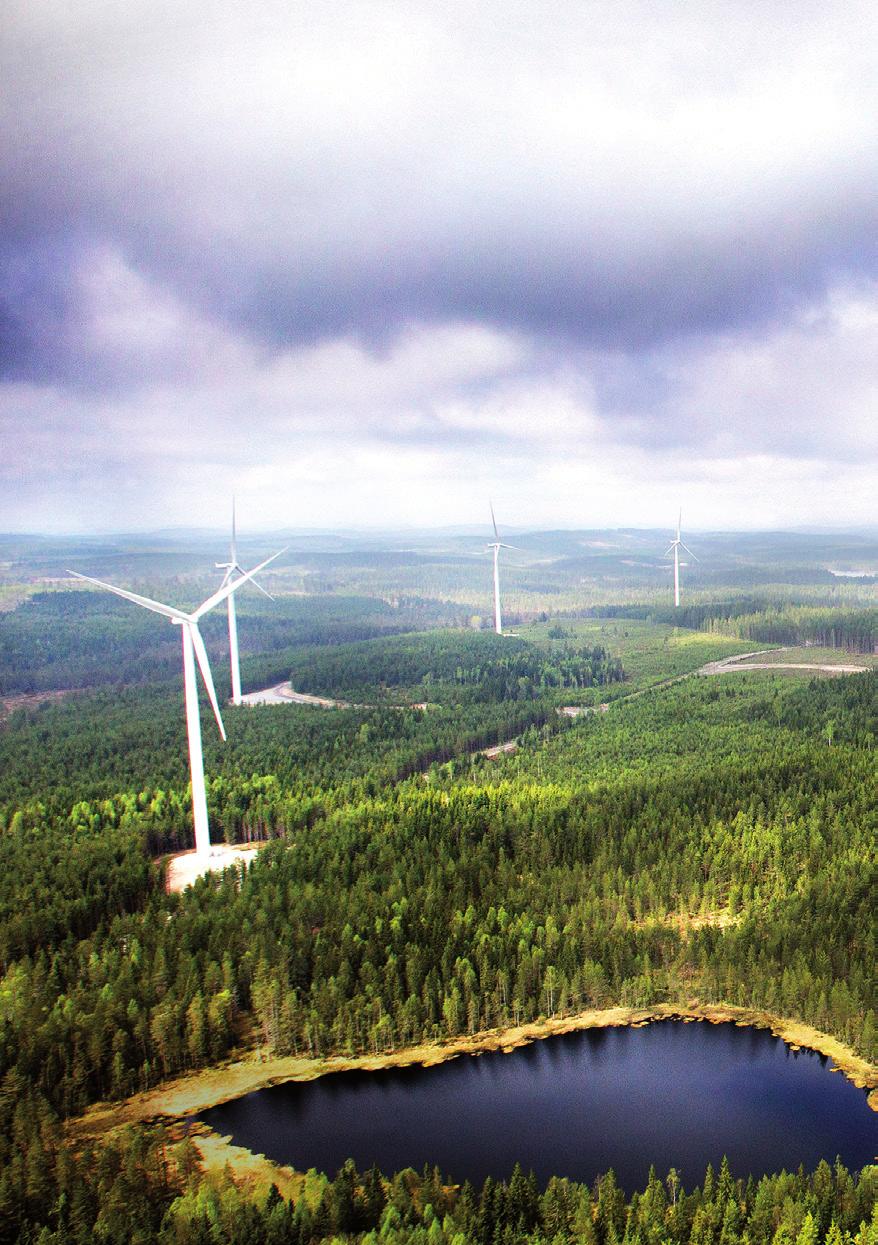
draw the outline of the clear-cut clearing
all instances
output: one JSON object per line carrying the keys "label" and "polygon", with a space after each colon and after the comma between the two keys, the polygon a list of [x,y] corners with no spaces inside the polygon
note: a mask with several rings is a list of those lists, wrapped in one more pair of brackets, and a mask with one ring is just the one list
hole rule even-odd
{"label": "clear-cut clearing", "polygon": [[207,873],[221,871],[240,863],[250,863],[264,843],[234,844],[212,844],[209,857],[206,861],[198,856],[194,849],[168,857],[166,878],[168,891],[174,893],[181,892]]}

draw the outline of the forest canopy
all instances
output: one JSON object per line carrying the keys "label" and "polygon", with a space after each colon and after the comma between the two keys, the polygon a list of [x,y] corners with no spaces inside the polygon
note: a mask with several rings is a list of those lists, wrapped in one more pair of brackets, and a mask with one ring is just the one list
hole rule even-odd
{"label": "forest canopy", "polygon": [[[590,1245],[755,1245],[875,1245],[873,1175],[834,1169],[750,1183],[710,1171],[699,1190],[658,1180],[628,1199],[608,1175],[591,1190],[560,1180],[541,1191],[520,1171],[479,1191],[447,1187],[437,1174],[315,1176],[299,1197],[261,1202],[200,1175],[191,1149],[147,1128],[76,1157],[61,1142],[63,1121],[99,1099],[119,1098],[221,1060],[247,1040],[277,1054],[375,1053],[594,1007],[699,1001],[741,1005],[807,1021],[878,1061],[874,990],[877,673],[820,681],[770,671],[721,679],[684,677],[711,659],[747,650],[751,613],[687,611],[680,626],[616,612],[612,617],[547,620],[507,637],[463,627],[456,607],[333,597],[272,615],[260,602],[242,611],[247,685],[291,678],[295,688],[350,702],[342,710],[276,705],[224,710],[229,742],[221,746],[207,712],[203,718],[209,808],[214,838],[266,843],[246,870],[205,877],[181,895],[165,892],[164,856],[191,845],[191,809],[176,634],[91,593],[47,593],[2,620],[6,690],[83,689],[63,700],[12,713],[0,730],[0,1240],[74,1241],[239,1239],[308,1245],[342,1235],[367,1245],[487,1245],[582,1239]],[[834,639],[858,647],[872,622],[840,613]],[[214,661],[225,659],[221,618],[205,629]],[[481,750],[506,741],[516,750],[491,760]],[[590,710],[572,721],[556,712],[565,703]]]}

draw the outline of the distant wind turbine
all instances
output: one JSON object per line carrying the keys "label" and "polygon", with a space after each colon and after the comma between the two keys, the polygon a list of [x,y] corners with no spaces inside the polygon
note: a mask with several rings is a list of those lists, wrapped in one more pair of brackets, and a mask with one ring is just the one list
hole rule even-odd
{"label": "distant wind turbine", "polygon": [[[242,698],[235,601],[234,594],[228,594],[227,602],[232,695],[232,705],[239,706],[242,702]],[[230,559],[228,563],[215,564],[217,568],[226,571],[221,587],[224,588],[235,579],[235,575],[245,575],[237,559],[235,501],[233,497],[232,504],[232,531],[230,547]],[[253,580],[254,585],[269,599],[274,600],[271,596],[257,581]]]}
{"label": "distant wind turbine", "polygon": [[680,575],[679,552],[682,548],[688,555],[698,562],[698,557],[681,541],[681,510],[678,517],[678,523],[675,537],[670,544],[664,556],[668,557],[673,551],[674,559],[674,584],[675,608],[680,606]]}
{"label": "distant wind turbine", "polygon": [[196,854],[206,864],[211,850],[204,775],[202,745],[195,666],[196,658],[223,741],[226,736],[211,674],[208,657],[198,626],[198,621],[281,554],[277,553],[251,571],[242,573],[241,577],[225,585],[205,601],[191,614],[88,576],[68,570],[70,575],[120,596],[169,619],[172,623],[181,627],[183,654],[184,692],[189,752]]}
{"label": "distant wind turbine", "polygon": [[492,502],[489,502],[495,541],[488,546],[488,550],[493,550],[493,575],[494,597],[494,611],[495,631],[498,635],[502,635],[502,625],[499,580],[499,552],[501,548],[515,548],[500,541]]}

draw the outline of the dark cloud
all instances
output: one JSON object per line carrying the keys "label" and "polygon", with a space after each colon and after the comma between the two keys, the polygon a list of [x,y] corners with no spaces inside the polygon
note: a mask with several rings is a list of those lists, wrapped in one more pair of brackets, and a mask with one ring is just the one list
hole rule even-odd
{"label": "dark cloud", "polygon": [[334,4],[309,24],[279,4],[246,21],[230,7],[133,4],[113,12],[88,2],[59,11],[19,4],[3,68],[8,117],[2,169],[8,199],[0,297],[14,342],[5,352],[7,375],[112,378],[126,367],[76,352],[81,316],[69,252],[108,247],[187,303],[249,338],[275,347],[353,333],[378,347],[410,321],[477,320],[579,345],[637,351],[684,336],[768,322],[847,275],[877,274],[876,144],[859,131],[856,113],[878,98],[862,81],[856,22],[841,26],[807,5],[786,25],[750,6],[681,6],[657,19],[645,5],[560,5],[544,23],[529,5],[442,8]]}
{"label": "dark cloud", "polygon": [[[557,341],[560,348],[587,346],[638,352],[679,338],[769,324],[824,292],[838,280],[878,275],[878,212],[875,208],[828,222],[829,206],[788,234],[773,219],[758,225],[749,237],[665,237],[647,247],[622,238],[612,250],[596,227],[565,238],[544,222],[506,224],[488,219],[465,228],[456,246],[438,247],[431,235],[433,221],[424,221],[424,236],[395,245],[361,232],[355,254],[340,260],[298,247],[291,236],[289,252],[269,259],[261,254],[258,242],[244,238],[229,249],[210,238],[162,232],[146,239],[112,224],[98,236],[187,302],[255,342],[278,347],[352,333],[379,349],[408,323],[478,320]],[[85,370],[77,336],[83,314],[68,254],[59,262],[58,246],[33,240],[25,247],[5,246],[6,275],[0,287],[3,311],[13,327],[14,347],[6,346],[6,375],[44,376],[47,369],[68,380],[89,372],[98,384],[113,360],[90,359]],[[81,263],[87,264],[91,249],[79,230],[63,250],[79,246]],[[350,250],[350,240],[342,238],[338,249]]]}
{"label": "dark cloud", "polygon": [[8,506],[23,498],[34,515],[49,494],[60,524],[68,507],[84,515],[106,478],[128,499],[191,497],[196,463],[214,489],[245,473],[256,496],[291,476],[308,515],[338,480],[358,509],[367,477],[386,480],[389,502],[403,509],[435,491],[437,507],[459,487],[514,479],[516,497],[558,497],[562,481],[589,475],[592,499],[639,480],[644,499],[688,481],[707,498],[750,495],[780,473],[798,516],[828,462],[837,473],[872,462],[878,446],[870,424],[878,343],[878,149],[873,6],[804,1],[792,12],[750,3],[563,0],[548,10],[530,0],[421,2],[331,0],[313,9],[267,0],[253,11],[229,3],[75,0],[66,6],[11,0],[5,8],[0,111],[0,416]]}

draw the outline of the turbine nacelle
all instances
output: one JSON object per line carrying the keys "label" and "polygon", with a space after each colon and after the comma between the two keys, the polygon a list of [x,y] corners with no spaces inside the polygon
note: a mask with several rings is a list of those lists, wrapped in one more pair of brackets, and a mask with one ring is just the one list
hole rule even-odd
{"label": "turbine nacelle", "polygon": [[[244,576],[246,571],[236,562],[229,563],[215,563],[215,568],[224,570],[226,572],[223,579],[222,586],[225,587],[228,583],[233,581],[235,575]],[[254,578],[251,582],[267,599],[274,601],[275,598],[257,581]],[[274,557],[281,556],[278,552]]]}
{"label": "turbine nacelle", "polygon": [[686,553],[696,561],[699,561],[696,555],[686,546],[681,537],[682,511],[680,510],[678,514],[678,520],[675,539],[673,538],[663,556],[668,557],[680,549],[684,550]]}
{"label": "turbine nacelle", "polygon": [[672,555],[676,549],[681,549],[687,553],[695,562],[701,561],[679,538],[671,542],[671,543],[663,556],[668,557]]}

